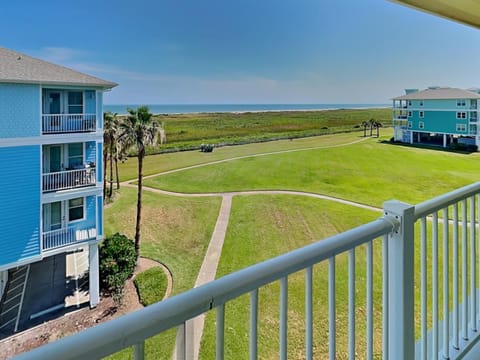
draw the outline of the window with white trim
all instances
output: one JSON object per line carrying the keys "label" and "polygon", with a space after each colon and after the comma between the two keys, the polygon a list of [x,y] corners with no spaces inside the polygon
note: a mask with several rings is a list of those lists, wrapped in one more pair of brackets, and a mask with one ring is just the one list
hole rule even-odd
{"label": "window with white trim", "polygon": [[408,100],[408,106],[412,106],[412,101],[410,100]]}
{"label": "window with white trim", "polygon": [[419,121],[418,127],[420,128],[418,129],[424,129],[424,122],[423,121]]}
{"label": "window with white trim", "polygon": [[424,111],[419,111],[419,118],[424,118]]}
{"label": "window with white trim", "polygon": [[413,124],[412,121],[408,121],[408,128],[412,128]]}
{"label": "window with white trim", "polygon": [[83,159],[83,144],[81,143],[70,143],[72,144],[68,144],[68,167],[71,169],[75,169],[80,168],[82,167],[84,162]]}
{"label": "window with white trim", "polygon": [[81,91],[69,91],[68,94],[68,113],[71,114],[82,114],[83,112],[83,92]]}
{"label": "window with white trim", "polygon": [[462,107],[466,106],[466,100],[464,99],[457,99],[457,107]]}
{"label": "window with white trim", "polygon": [[84,198],[74,198],[76,199],[72,199],[68,200],[68,218],[69,222],[83,220],[85,211],[84,210]]}
{"label": "window with white trim", "polygon": [[466,130],[466,124],[456,124],[456,131],[459,132],[465,132]]}
{"label": "window with white trim", "polygon": [[466,119],[466,112],[457,112],[456,114],[456,118],[459,119]]}
{"label": "window with white trim", "polygon": [[408,117],[412,117],[412,111],[408,111]]}
{"label": "window with white trim", "polygon": [[424,101],[423,100],[419,100],[419,106],[423,107],[424,105]]}

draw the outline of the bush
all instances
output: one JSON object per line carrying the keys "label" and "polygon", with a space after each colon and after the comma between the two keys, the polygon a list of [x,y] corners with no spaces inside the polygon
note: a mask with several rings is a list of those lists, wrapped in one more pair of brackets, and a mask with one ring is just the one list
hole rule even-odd
{"label": "bush", "polygon": [[124,235],[117,233],[112,236],[104,240],[100,247],[99,252],[100,283],[103,292],[112,296],[116,303],[121,303],[123,296],[123,289],[126,281],[132,274],[136,265],[136,255],[134,242]]}
{"label": "bush", "polygon": [[134,280],[134,283],[137,289],[139,295],[140,301],[142,305],[147,306],[160,301],[164,298],[166,292],[168,281],[166,275],[164,271],[161,267],[153,267],[137,275]]}

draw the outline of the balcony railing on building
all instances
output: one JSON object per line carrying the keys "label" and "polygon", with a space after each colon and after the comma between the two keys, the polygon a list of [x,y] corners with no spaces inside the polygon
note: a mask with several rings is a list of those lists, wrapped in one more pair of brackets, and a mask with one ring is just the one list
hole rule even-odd
{"label": "balcony railing on building", "polygon": [[73,133],[82,132],[96,132],[96,114],[42,114],[42,133],[45,134]]}
{"label": "balcony railing on building", "polygon": [[85,241],[92,240],[96,238],[96,228],[73,229],[75,228],[63,228],[65,229],[60,229],[44,232],[42,237],[43,241],[43,250],[50,250],[69,245],[76,243],[80,241]]}
{"label": "balcony railing on building", "polygon": [[[384,204],[383,216],[369,223],[246,268],[143,309],[59,340],[31,352],[20,355],[19,359],[78,359],[101,358],[132,345],[134,359],[144,359],[146,339],[177,327],[176,349],[164,347],[165,358],[194,359],[208,346],[208,354],[215,353],[218,360],[226,357],[255,359],[263,357],[283,359],[292,358],[407,359],[460,359],[475,352],[480,336],[479,250],[480,186],[479,182],[415,205],[390,200]],[[215,312],[204,329],[210,333],[201,341],[202,326],[198,326],[197,318],[211,311]],[[278,345],[275,353],[261,354],[265,341]],[[247,328],[238,330],[228,319],[241,316]],[[265,308],[276,307],[277,318],[264,317]],[[265,328],[276,331],[276,339],[265,340]],[[293,355],[287,347],[300,343],[304,344]],[[272,284],[276,290],[267,298],[263,297]],[[292,289],[297,289],[295,301],[290,301]],[[234,350],[227,348],[228,344],[235,344]],[[322,305],[328,306],[326,311],[319,310]],[[240,297],[248,301],[233,302]],[[299,285],[303,288],[299,299]]]}
{"label": "balcony railing on building", "polygon": [[86,168],[69,170],[57,172],[42,174],[42,188],[43,192],[49,192],[70,189],[82,187],[96,185],[96,174],[95,167],[87,166]]}

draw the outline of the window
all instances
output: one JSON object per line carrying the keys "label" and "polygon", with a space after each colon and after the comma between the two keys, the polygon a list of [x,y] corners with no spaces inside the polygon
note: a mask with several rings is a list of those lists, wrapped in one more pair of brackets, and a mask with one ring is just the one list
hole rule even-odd
{"label": "window", "polygon": [[456,118],[459,119],[466,119],[466,112],[457,112],[456,114]]}
{"label": "window", "polygon": [[466,106],[466,100],[464,99],[457,99],[457,107],[462,107]]}
{"label": "window", "polygon": [[71,114],[82,114],[83,112],[83,92],[79,91],[74,92],[70,91],[69,93],[68,91],[68,113]]}
{"label": "window", "polygon": [[419,111],[419,118],[424,118],[424,111]]}
{"label": "window", "polygon": [[412,111],[408,111],[408,117],[412,117]]}
{"label": "window", "polygon": [[70,222],[74,221],[83,220],[84,216],[84,199],[82,198],[76,198],[68,201],[68,212],[69,218],[68,218]]}
{"label": "window", "polygon": [[419,106],[423,107],[424,105],[424,101],[423,100],[419,100]]}
{"label": "window", "polygon": [[412,101],[410,100],[408,100],[408,106],[412,106]]}
{"label": "window", "polygon": [[456,124],[456,131],[459,132],[465,132],[466,130],[466,125],[464,124]]}
{"label": "window", "polygon": [[412,121],[408,121],[408,128],[412,128],[412,125],[413,127]]}
{"label": "window", "polygon": [[73,144],[68,144],[68,167],[71,169],[82,167],[84,162],[83,159],[83,144],[81,143],[71,143]]}
{"label": "window", "polygon": [[424,129],[424,122],[423,121],[419,121],[419,127],[418,125],[419,129]]}

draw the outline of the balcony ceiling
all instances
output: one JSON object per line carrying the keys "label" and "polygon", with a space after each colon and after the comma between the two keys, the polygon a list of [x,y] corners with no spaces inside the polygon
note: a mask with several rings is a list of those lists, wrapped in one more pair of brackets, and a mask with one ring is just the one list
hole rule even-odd
{"label": "balcony ceiling", "polygon": [[476,0],[391,0],[394,2],[400,3],[420,10],[471,26],[476,28],[480,28],[480,2]]}

